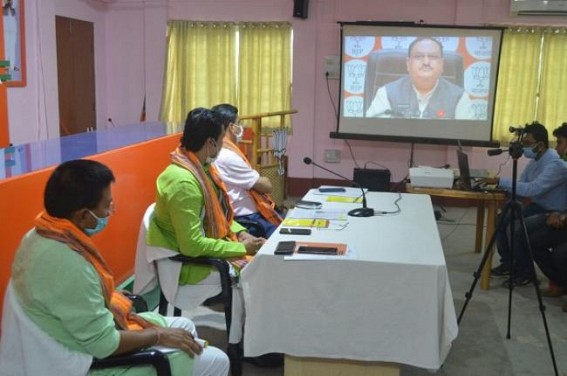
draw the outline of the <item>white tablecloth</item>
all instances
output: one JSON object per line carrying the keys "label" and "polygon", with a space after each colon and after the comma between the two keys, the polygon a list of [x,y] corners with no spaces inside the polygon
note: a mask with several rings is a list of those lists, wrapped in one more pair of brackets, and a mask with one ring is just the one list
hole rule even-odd
{"label": "white tablecloth", "polygon": [[[244,346],[246,356],[255,356],[269,352],[280,352],[294,356],[392,362],[407,364],[428,369],[438,369],[443,363],[458,332],[454,307],[443,251],[429,195],[402,194],[400,214],[376,216],[369,218],[348,218],[348,226],[342,230],[313,230],[310,236],[286,235],[274,233],[255,258],[243,271],[241,279],[244,291],[247,316],[245,325]],[[283,257],[272,254],[280,240],[289,240],[346,243],[356,252],[357,260],[325,261],[284,261]],[[396,211],[394,203],[399,194],[370,192],[368,196],[368,206],[381,211]],[[312,191],[303,199],[323,202],[323,208],[354,208],[361,204],[328,203],[325,196],[314,195]]]}

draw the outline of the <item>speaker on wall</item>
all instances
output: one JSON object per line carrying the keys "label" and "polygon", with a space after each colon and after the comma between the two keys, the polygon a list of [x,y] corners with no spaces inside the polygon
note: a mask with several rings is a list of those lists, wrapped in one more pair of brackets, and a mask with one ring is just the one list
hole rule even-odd
{"label": "speaker on wall", "polygon": [[305,19],[309,16],[308,15],[309,0],[294,0],[294,4],[293,17],[295,17]]}

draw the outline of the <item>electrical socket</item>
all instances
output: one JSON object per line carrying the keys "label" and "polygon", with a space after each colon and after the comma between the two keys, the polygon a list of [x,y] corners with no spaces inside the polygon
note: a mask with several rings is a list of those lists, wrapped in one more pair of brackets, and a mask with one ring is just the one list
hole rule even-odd
{"label": "electrical socket", "polygon": [[340,57],[337,55],[331,55],[325,57],[325,69],[324,71],[327,78],[328,79],[339,79],[340,73]]}
{"label": "electrical socket", "polygon": [[326,163],[339,163],[341,160],[341,154],[340,150],[334,149],[325,149],[325,152],[324,159]]}

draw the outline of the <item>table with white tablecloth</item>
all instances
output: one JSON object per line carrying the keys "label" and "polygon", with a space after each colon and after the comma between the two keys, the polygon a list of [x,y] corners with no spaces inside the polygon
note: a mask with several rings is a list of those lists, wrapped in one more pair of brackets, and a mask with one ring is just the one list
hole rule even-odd
{"label": "table with white tablecloth", "polygon": [[[273,234],[253,260],[242,272],[241,279],[245,297],[246,313],[244,347],[246,356],[255,356],[270,352],[279,352],[296,357],[351,360],[369,362],[390,362],[437,370],[443,363],[458,332],[454,307],[442,246],[435,220],[430,197],[426,195],[368,192],[368,206],[379,212],[396,212],[395,200],[399,198],[399,214],[380,214],[367,218],[350,217],[341,223],[333,221],[329,229],[313,229],[309,236]],[[277,243],[283,240],[340,243],[346,243],[353,253],[353,259],[293,261],[273,254]],[[328,202],[328,197],[311,190],[303,199],[322,202],[324,209],[350,209],[361,205],[352,203]]]}

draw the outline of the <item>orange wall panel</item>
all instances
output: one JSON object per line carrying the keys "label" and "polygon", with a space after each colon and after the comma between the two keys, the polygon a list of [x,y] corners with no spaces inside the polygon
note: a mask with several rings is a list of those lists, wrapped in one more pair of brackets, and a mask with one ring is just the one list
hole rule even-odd
{"label": "orange wall panel", "polygon": [[[155,182],[158,175],[169,163],[169,154],[178,144],[180,135],[176,134],[118,149],[89,157],[107,165],[113,170],[116,180],[112,190],[117,210],[110,220],[107,229],[92,238],[114,273],[115,279],[118,284],[133,274],[134,262],[138,230],[144,213],[148,205],[155,200]],[[0,180],[0,226],[1,240],[0,263],[0,313],[5,289],[11,273],[11,265],[22,236],[32,227],[32,221],[39,212],[43,210],[43,191],[47,180],[55,167],[50,168],[16,177]]]}

